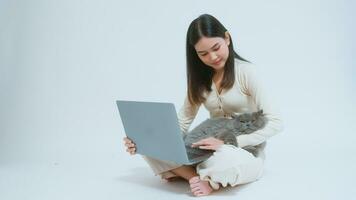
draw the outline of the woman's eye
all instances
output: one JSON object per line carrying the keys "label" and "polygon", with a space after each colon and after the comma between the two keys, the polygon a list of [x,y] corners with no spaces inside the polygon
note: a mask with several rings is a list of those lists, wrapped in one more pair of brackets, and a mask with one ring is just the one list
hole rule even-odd
{"label": "woman's eye", "polygon": [[[220,48],[220,46],[215,49],[214,50],[214,51],[218,51]],[[208,54],[199,54],[202,56],[206,56]]]}

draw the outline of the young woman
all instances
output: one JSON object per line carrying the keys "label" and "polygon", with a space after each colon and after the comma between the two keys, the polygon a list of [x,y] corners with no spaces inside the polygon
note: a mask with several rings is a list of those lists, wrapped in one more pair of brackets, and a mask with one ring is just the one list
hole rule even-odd
{"label": "young woman", "polygon": [[[263,169],[264,151],[267,139],[281,131],[283,127],[281,120],[267,100],[255,70],[255,66],[238,55],[234,50],[231,36],[224,26],[214,17],[208,14],[203,14],[191,22],[187,32],[186,48],[187,66],[187,95],[183,105],[178,114],[179,123],[183,134],[186,134],[202,103],[210,113],[210,117],[231,117],[232,113],[238,114],[257,111],[262,109],[266,122],[264,127],[249,134],[236,136],[237,146],[226,144],[221,140],[212,137],[201,140],[193,145],[197,148],[208,149],[216,152],[209,159],[196,165],[187,166],[143,156],[154,172],[167,180],[171,180],[177,177],[183,178],[189,182],[193,195],[198,196],[208,195],[214,190],[218,190],[221,186],[225,187],[229,184],[233,186],[255,181],[261,177]],[[128,138],[124,138],[128,153],[135,154],[136,149],[134,142]],[[254,149],[253,153],[249,149]]]}

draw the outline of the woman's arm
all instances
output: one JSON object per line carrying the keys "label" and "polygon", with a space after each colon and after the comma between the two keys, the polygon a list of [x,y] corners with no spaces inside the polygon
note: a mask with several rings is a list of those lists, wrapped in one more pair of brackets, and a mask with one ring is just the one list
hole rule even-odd
{"label": "woman's arm", "polygon": [[183,134],[185,134],[188,132],[189,128],[195,117],[198,111],[201,104],[197,105],[193,105],[189,102],[188,97],[187,95],[185,99],[183,105],[178,113],[178,118],[179,124]]}
{"label": "woman's arm", "polygon": [[242,135],[237,136],[237,142],[239,147],[252,146],[258,145],[265,141],[272,136],[282,131],[283,129],[283,123],[279,115],[267,98],[266,94],[261,83],[261,80],[256,72],[256,67],[251,64],[243,64],[239,67],[240,73],[240,77],[243,89],[249,94],[251,99],[255,104],[257,106],[257,110],[263,109],[264,115],[268,120],[263,128],[256,131],[250,134]]}

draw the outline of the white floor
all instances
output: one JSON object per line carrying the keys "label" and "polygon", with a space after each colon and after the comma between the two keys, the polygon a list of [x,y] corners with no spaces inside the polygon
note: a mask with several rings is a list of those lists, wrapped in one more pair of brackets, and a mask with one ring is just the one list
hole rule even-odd
{"label": "white floor", "polygon": [[[94,154],[89,159],[89,154],[78,156],[68,155],[67,159],[60,159],[23,163],[2,164],[0,170],[0,199],[7,200],[22,200],[26,199],[37,200],[48,199],[52,200],[61,199],[84,199],[88,200],[93,199],[179,199],[195,198],[190,195],[188,184],[183,181],[168,183],[154,176],[142,158],[138,155],[131,157],[120,150],[119,153],[105,154]],[[354,184],[356,164],[354,155],[355,151],[350,151],[338,149],[316,148],[303,149],[303,147],[293,148],[284,150],[272,148],[272,144],[277,147],[279,140],[277,139],[269,143],[264,175],[259,181],[234,188],[228,187],[212,194],[208,199],[219,199],[223,197],[227,199],[325,199],[350,199],[354,193]]]}

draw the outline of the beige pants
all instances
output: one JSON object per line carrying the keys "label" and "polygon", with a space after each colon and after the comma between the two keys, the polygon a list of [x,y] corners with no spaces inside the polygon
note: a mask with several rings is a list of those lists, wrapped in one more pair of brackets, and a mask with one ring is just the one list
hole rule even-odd
{"label": "beige pants", "polygon": [[[201,179],[209,181],[213,189],[219,189],[220,183],[224,188],[228,185],[234,186],[237,185],[252,182],[257,180],[261,177],[263,172],[264,154],[263,149],[259,153],[257,157],[245,150],[241,148],[230,145],[223,145],[218,149],[217,149],[211,157],[205,161],[198,164],[194,166]],[[158,160],[147,156],[143,156],[143,157],[149,165],[155,174],[155,175],[159,175],[163,178],[168,178],[176,176],[175,174],[169,171],[170,170],[183,166],[174,162]]]}

